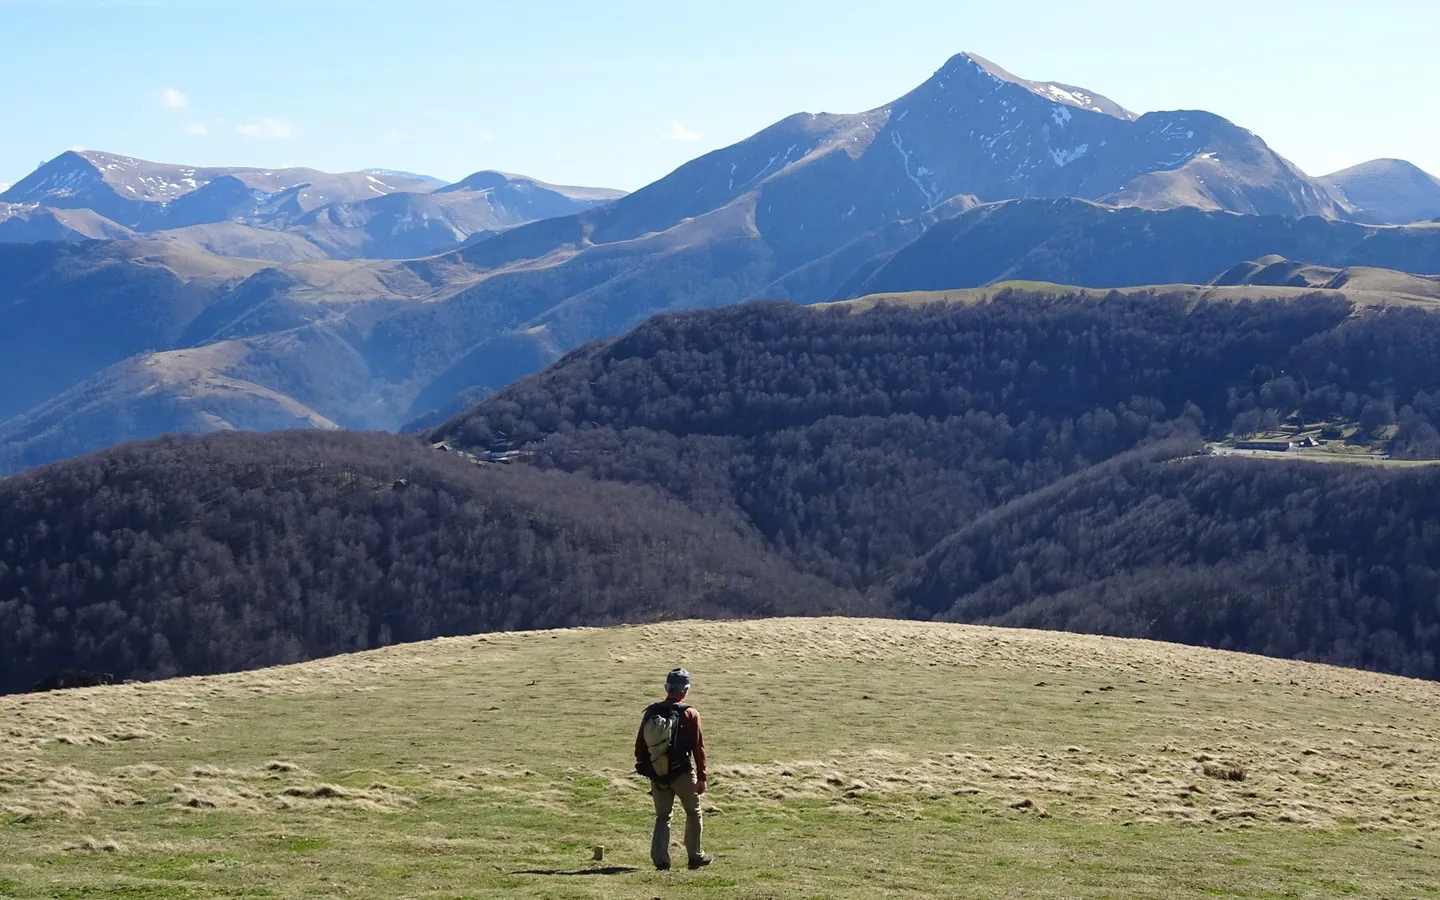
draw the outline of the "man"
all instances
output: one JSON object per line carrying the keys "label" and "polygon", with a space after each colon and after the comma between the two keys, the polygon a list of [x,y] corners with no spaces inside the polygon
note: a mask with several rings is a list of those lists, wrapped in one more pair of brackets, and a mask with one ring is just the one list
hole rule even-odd
{"label": "man", "polygon": [[686,815],[685,842],[689,868],[698,869],[711,863],[713,857],[701,851],[702,819],[699,797],[707,790],[707,764],[699,712],[684,703],[691,685],[690,673],[682,668],[669,672],[665,682],[666,700],[647,706],[635,744],[636,771],[650,779],[655,815],[651,854],[656,869],[662,871],[670,869],[670,823],[675,799],[679,799]]}

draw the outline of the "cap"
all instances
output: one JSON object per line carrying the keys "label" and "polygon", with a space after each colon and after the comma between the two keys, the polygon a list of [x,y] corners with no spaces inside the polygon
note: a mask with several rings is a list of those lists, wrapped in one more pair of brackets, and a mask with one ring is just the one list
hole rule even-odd
{"label": "cap", "polygon": [[691,685],[691,675],[685,668],[677,668],[669,672],[666,678],[665,688],[669,691],[677,692],[688,690]]}

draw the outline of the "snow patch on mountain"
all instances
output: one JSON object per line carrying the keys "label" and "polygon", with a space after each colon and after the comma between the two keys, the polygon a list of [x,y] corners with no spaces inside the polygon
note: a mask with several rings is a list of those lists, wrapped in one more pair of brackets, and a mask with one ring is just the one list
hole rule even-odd
{"label": "snow patch on mountain", "polygon": [[1082,91],[1065,89],[1056,84],[1048,83],[1037,86],[1036,92],[1051,99],[1064,104],[1097,112],[1105,112],[1102,108],[1096,104],[1093,96]]}
{"label": "snow patch on mountain", "polygon": [[442,187],[448,183],[443,179],[428,175],[400,170],[381,168],[371,168],[362,170],[362,174],[368,174],[391,178],[414,179],[432,187]]}
{"label": "snow patch on mountain", "polygon": [[1066,166],[1085,155],[1089,149],[1089,144],[1082,144],[1070,150],[1062,150],[1050,149],[1048,153],[1057,166],[1062,167]]}
{"label": "snow patch on mountain", "polygon": [[[963,53],[957,59],[998,84],[1007,83],[1019,86],[1051,102],[1128,121],[1134,121],[1138,116],[1105,97],[1075,86],[1051,82],[1038,82],[1016,76],[997,65],[975,54]],[[950,65],[954,65],[957,60],[952,60]]]}
{"label": "snow patch on mountain", "polygon": [[904,170],[907,177],[920,191],[926,202],[926,208],[934,206],[939,200],[938,193],[932,184],[928,188],[921,178],[926,175],[933,174],[924,166],[919,167],[912,175],[910,168],[910,161],[913,151],[907,151],[904,146],[903,139],[898,130],[891,132],[892,143],[900,154]]}
{"label": "snow patch on mountain", "polygon": [[[772,155],[764,166],[755,174],[741,183],[742,187],[761,181],[767,175],[785,168],[791,163],[803,157],[803,153],[792,160],[792,156],[800,146],[792,144],[781,154]],[[733,176],[735,167],[732,165],[731,190],[734,184]]]}

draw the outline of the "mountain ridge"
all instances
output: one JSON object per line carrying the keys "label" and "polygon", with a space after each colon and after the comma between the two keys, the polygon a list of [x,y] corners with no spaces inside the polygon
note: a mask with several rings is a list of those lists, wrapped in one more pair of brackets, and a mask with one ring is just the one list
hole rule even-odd
{"label": "mountain ridge", "polygon": [[1376,159],[1324,176],[1321,180],[1355,209],[1360,215],[1382,221],[1400,224],[1429,219],[1440,219],[1440,179],[1407,161],[1395,159]]}
{"label": "mountain ridge", "polygon": [[[1161,284],[1203,285],[1274,250],[1286,250],[1317,272],[1326,265],[1335,271],[1308,285],[1316,287],[1346,267],[1381,268],[1406,260],[1440,272],[1440,226],[1383,227],[1184,210],[1117,209],[1080,201],[1029,200],[995,204],[958,203],[948,219],[890,227],[798,272],[791,281],[772,282],[748,209],[738,204],[661,233],[604,245],[577,245],[541,260],[508,265],[483,259],[488,244],[509,241],[512,231],[459,253],[424,260],[358,263],[325,261],[283,265],[211,257],[179,246],[156,255],[154,242],[0,247],[0,274],[24,288],[9,300],[27,317],[8,337],[18,356],[7,381],[37,393],[0,410],[0,445],[8,451],[2,469],[33,465],[112,440],[152,436],[124,417],[126,395],[151,405],[163,399],[228,422],[267,420],[270,390],[342,427],[366,428],[432,425],[488,393],[542,368],[598,334],[622,331],[650,315],[658,298],[672,311],[743,301],[776,287],[808,300],[929,290],[954,291],[1016,279],[1116,288]],[[67,326],[118,314],[71,294],[81,289],[173,308],[176,321],[159,327],[165,343],[136,340],[98,354],[83,341],[36,342],[27,335],[40,328],[57,340]],[[1337,293],[1370,303],[1419,302],[1432,282],[1414,275],[1381,273],[1335,287]],[[182,352],[186,378],[165,377],[174,367],[137,365],[148,354]],[[240,414],[228,385],[256,385],[256,413]],[[122,348],[136,361],[107,372]],[[65,267],[94,274],[91,282],[62,275]],[[713,240],[723,227],[731,234],[727,245]],[[41,295],[52,298],[45,306],[26,301]],[[95,435],[89,445],[66,436]],[[206,421],[177,411],[181,421]],[[854,282],[836,284],[853,270]]]}
{"label": "mountain ridge", "polygon": [[1433,225],[1377,226],[1337,221],[1324,222],[1314,217],[1247,216],[1190,208],[1160,211],[1113,207],[1082,200],[1033,200],[983,204],[940,222],[890,256],[882,264],[841,287],[833,299],[846,299],[870,294],[949,289],[1019,279],[1098,287],[1118,287],[1151,284],[1203,284],[1236,264],[1273,254],[1322,266],[1392,268],[1424,275],[1440,273],[1440,229]]}
{"label": "mountain ridge", "polygon": [[134,237],[144,235],[194,246],[219,255],[256,256],[285,262],[309,258],[401,258],[434,255],[533,220],[567,214],[625,195],[610,189],[558,186],[522,176],[482,171],[454,184],[408,173],[376,169],[334,174],[303,168],[198,167],[157,163],[100,151],[65,151],[0,195],[0,241]]}

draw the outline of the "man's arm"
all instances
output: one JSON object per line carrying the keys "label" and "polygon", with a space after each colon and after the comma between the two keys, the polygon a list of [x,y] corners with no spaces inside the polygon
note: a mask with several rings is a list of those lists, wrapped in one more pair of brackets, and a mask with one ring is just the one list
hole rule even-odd
{"label": "man's arm", "polygon": [[648,746],[644,738],[643,723],[637,733],[635,747],[636,773],[650,778],[653,774]]}
{"label": "man's arm", "polygon": [[703,793],[703,788],[707,780],[707,757],[703,737],[701,718],[699,712],[692,709],[693,717],[693,727],[694,741],[692,749],[695,772],[699,789],[696,793]]}

